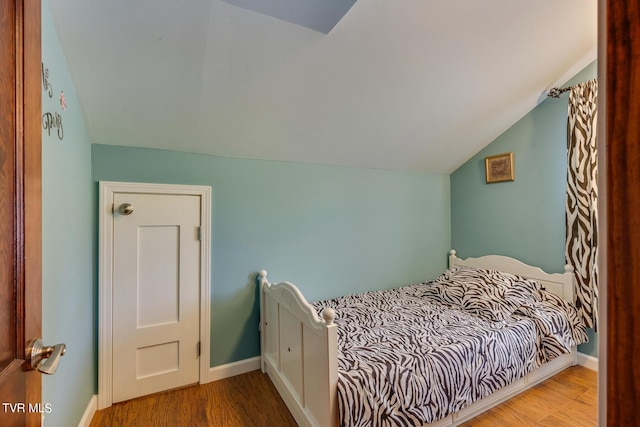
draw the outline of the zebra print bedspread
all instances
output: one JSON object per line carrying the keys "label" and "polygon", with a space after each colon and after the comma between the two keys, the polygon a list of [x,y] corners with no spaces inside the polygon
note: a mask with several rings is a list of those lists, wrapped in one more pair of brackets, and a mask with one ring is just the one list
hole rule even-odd
{"label": "zebra print bedspread", "polygon": [[571,347],[587,340],[585,329],[578,317],[574,307],[542,289],[538,283],[502,273],[457,266],[434,281],[395,289],[346,296],[313,304],[320,313],[326,306],[335,309],[338,328],[339,365],[338,398],[341,426],[417,426],[436,421],[522,377],[545,362],[569,351]]}

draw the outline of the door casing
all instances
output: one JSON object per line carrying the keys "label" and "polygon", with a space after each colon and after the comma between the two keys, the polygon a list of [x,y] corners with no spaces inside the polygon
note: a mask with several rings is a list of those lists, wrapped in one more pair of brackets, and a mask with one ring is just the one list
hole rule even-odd
{"label": "door casing", "polygon": [[201,196],[201,202],[200,301],[200,362],[199,384],[207,383],[210,360],[210,313],[211,241],[210,237],[211,223],[211,186],[201,186],[100,181],[99,186],[99,305],[98,362],[98,409],[103,409],[112,405],[112,349],[113,331],[112,327],[113,283],[112,273],[113,269],[113,197],[115,193],[164,194],[175,194]]}
{"label": "door casing", "polygon": [[[6,304],[2,304],[0,351],[0,402],[15,404],[41,404],[41,373],[34,371],[26,370],[27,346],[31,339],[41,337],[42,265],[42,212],[41,141],[42,137],[41,116],[42,93],[41,76],[41,0],[13,0],[1,2],[0,11],[0,90],[3,99],[0,108],[0,196],[2,202],[0,213],[0,296]],[[42,414],[36,411],[12,412],[3,406],[0,410],[2,425],[41,426]]]}

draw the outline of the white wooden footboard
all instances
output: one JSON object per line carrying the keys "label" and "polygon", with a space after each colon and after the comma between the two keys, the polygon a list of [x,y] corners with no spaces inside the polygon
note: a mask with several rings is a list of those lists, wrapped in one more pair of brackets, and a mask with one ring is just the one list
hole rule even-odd
{"label": "white wooden footboard", "polygon": [[[270,284],[263,269],[258,276],[261,292],[261,337],[262,371],[268,374],[299,425],[303,426],[338,427],[337,388],[338,375],[337,326],[333,323],[336,314],[329,308],[324,310],[322,320],[296,286],[288,282]],[[577,363],[577,352],[575,346],[570,353],[559,357],[533,371],[524,377],[465,408],[458,412],[429,425],[431,427],[456,426],[468,420],[565,369]],[[570,301],[573,300],[573,275],[570,267],[565,267],[565,273],[549,274],[536,267],[529,266],[511,258],[493,255],[477,258],[459,259],[453,249],[449,255],[450,266],[463,265],[501,270],[541,281],[547,289]]]}
{"label": "white wooden footboard", "polygon": [[338,425],[336,386],[338,378],[337,365],[337,328],[333,321],[336,315],[330,307],[323,311],[324,320],[318,316],[313,308],[306,300],[296,286],[287,282],[272,284],[267,280],[267,272],[263,270],[259,274],[259,282],[261,290],[261,337],[262,371],[268,374],[299,425],[326,427]]}

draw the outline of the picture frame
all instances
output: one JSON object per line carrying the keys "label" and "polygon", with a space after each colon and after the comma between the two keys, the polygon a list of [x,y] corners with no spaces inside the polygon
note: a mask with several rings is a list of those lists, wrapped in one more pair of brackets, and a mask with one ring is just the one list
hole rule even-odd
{"label": "picture frame", "polygon": [[510,152],[501,154],[485,157],[486,182],[487,184],[500,182],[513,181],[515,180],[514,169],[514,157],[513,152]]}

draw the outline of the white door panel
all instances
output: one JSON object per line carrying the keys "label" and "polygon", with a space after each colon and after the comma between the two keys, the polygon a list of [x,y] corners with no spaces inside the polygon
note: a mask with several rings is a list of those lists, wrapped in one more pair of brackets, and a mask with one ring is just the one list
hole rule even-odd
{"label": "white door panel", "polygon": [[[198,350],[200,315],[200,243],[198,236],[200,221],[200,196],[186,195],[114,193],[113,238],[113,402],[198,382],[199,378]],[[128,215],[118,208],[127,202],[134,210]]]}

